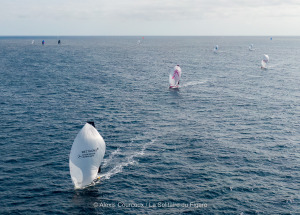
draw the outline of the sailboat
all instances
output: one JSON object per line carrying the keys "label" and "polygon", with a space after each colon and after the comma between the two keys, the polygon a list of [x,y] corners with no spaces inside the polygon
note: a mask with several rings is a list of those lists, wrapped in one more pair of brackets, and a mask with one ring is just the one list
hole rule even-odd
{"label": "sailboat", "polygon": [[217,53],[218,49],[218,45],[216,45],[214,49],[214,53]]}
{"label": "sailboat", "polygon": [[179,83],[181,76],[181,69],[179,65],[177,65],[174,67],[174,71],[169,74],[169,86],[170,84],[169,88],[174,88],[172,89],[176,88],[175,89],[179,88]]}
{"label": "sailboat", "polygon": [[95,127],[94,122],[87,122],[79,132],[76,137],[73,143],[70,154],[69,159],[69,165],[71,178],[74,185],[75,189],[79,189],[84,188],[92,184],[99,179],[98,174],[100,171],[100,166],[104,156],[106,148],[105,142]]}
{"label": "sailboat", "polygon": [[250,44],[249,49],[249,51],[254,51],[255,49],[254,50],[254,45],[252,44]]}
{"label": "sailboat", "polygon": [[269,56],[265,54],[262,61],[261,62],[261,67],[262,69],[266,69],[267,68],[267,64],[269,61]]}

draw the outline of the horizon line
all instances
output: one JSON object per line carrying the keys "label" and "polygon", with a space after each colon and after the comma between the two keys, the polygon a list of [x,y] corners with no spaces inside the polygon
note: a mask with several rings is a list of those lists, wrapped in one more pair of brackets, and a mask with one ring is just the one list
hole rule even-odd
{"label": "horizon line", "polygon": [[0,35],[0,37],[299,37],[300,35]]}

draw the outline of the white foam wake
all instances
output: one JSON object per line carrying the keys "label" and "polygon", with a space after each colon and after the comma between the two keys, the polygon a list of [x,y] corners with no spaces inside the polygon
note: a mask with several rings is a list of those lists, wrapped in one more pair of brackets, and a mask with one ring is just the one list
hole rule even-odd
{"label": "white foam wake", "polygon": [[[145,151],[149,145],[153,144],[155,141],[156,140],[151,140],[151,141],[144,144],[141,150],[130,155],[126,157],[125,156],[126,161],[119,163],[112,168],[111,170],[106,173],[100,174],[100,180],[110,179],[113,176],[123,171],[123,168],[128,166],[131,165],[138,163],[134,158],[142,156],[145,154]],[[113,157],[118,154],[121,150],[119,148],[115,151],[114,151],[104,163],[103,166],[105,165],[106,166],[111,162],[113,161]]]}
{"label": "white foam wake", "polygon": [[117,155],[120,154],[121,150],[122,149],[118,148],[110,154],[108,158],[103,161],[103,163],[102,167],[106,167],[109,162]]}
{"label": "white foam wake", "polygon": [[203,84],[207,82],[207,80],[203,80],[205,81],[194,81],[188,82],[182,85],[182,87],[185,87],[190,86]]}

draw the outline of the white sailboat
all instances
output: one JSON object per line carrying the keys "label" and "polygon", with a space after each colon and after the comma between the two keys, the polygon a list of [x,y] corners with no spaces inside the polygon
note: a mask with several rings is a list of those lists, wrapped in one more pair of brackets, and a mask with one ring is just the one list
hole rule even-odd
{"label": "white sailboat", "polygon": [[254,50],[254,46],[255,45],[251,44],[249,46],[249,51],[254,51],[255,49]]}
{"label": "white sailboat", "polygon": [[74,185],[75,189],[82,188],[92,184],[96,180],[99,178],[97,175],[100,169],[100,166],[103,159],[105,153],[106,147],[105,143],[102,137],[99,133],[94,126],[94,122],[87,122],[77,135],[73,143],[70,154],[69,161],[69,165],[71,178]]}
{"label": "white sailboat", "polygon": [[214,49],[214,53],[217,53],[218,49],[219,49],[217,44]]}
{"label": "white sailboat", "polygon": [[181,69],[179,65],[177,65],[174,67],[174,71],[169,74],[169,86],[170,84],[169,88],[179,88],[179,83],[181,76]]}
{"label": "white sailboat", "polygon": [[261,67],[262,69],[266,69],[267,68],[267,64],[269,61],[269,56],[265,54],[262,61],[261,62]]}

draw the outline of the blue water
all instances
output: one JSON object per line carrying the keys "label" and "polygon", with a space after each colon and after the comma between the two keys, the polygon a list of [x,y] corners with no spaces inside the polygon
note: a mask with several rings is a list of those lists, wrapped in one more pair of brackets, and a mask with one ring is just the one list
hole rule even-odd
{"label": "blue water", "polygon": [[[57,45],[57,37],[16,37],[1,37],[0,42],[0,173],[0,214],[7,214],[296,214],[300,214],[300,37],[274,37],[272,41],[267,37],[146,37],[142,39],[138,37],[61,37],[62,45]],[[94,120],[97,128],[106,142],[107,148],[103,164],[100,183],[83,190],[74,190],[69,174],[68,159],[73,140],[87,120]],[[181,89],[177,91],[168,89],[168,74],[177,63],[182,67]],[[260,70],[260,63],[264,53],[271,57],[267,70]],[[257,50],[249,52],[248,47],[252,42]],[[212,53],[215,45],[219,46],[218,53]],[[45,46],[40,44],[45,38]],[[36,44],[31,44],[33,38]]]}

